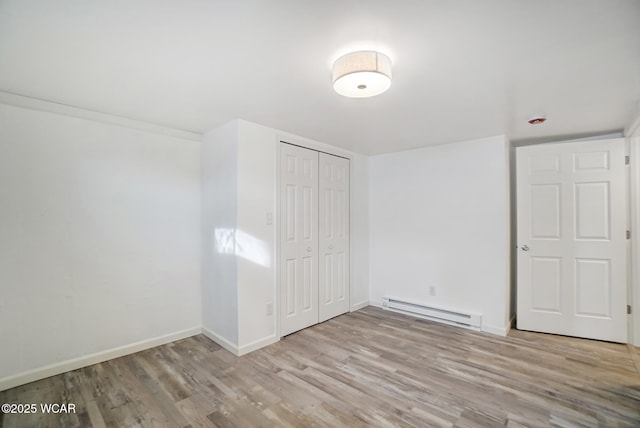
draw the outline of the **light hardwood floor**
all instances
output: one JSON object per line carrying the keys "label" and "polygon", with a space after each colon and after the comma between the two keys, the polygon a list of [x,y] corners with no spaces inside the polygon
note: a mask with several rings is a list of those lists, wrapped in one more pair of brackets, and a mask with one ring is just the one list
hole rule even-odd
{"label": "light hardwood floor", "polygon": [[640,427],[640,371],[637,349],[622,345],[517,331],[504,338],[411,318],[369,307],[288,336],[280,342],[242,357],[236,357],[201,335],[1,392],[0,403],[75,403],[78,409],[75,414],[4,415],[0,425],[5,427],[198,426],[242,427],[279,426],[305,427],[310,426],[405,426],[510,427],[535,426]]}

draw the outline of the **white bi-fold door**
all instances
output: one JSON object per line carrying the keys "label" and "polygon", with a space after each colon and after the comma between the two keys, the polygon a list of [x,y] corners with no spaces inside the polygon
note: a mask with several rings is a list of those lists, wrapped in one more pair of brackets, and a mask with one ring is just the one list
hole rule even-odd
{"label": "white bi-fold door", "polygon": [[349,160],[289,144],[281,143],[280,148],[280,249],[279,276],[280,302],[280,334],[283,336],[346,312],[349,308]]}
{"label": "white bi-fold door", "polygon": [[517,253],[517,325],[519,329],[619,342],[627,342],[626,295],[626,184],[624,139],[551,144],[517,148]]}
{"label": "white bi-fold door", "polygon": [[280,318],[280,327],[282,336],[317,323],[319,310],[318,297],[318,152],[283,143],[280,148],[280,202]]}
{"label": "white bi-fold door", "polygon": [[325,321],[338,315],[348,312],[349,308],[349,160],[339,157],[323,153],[319,153],[320,172],[319,177],[319,210],[320,214],[319,231],[319,266],[320,270],[319,279],[319,322]]}

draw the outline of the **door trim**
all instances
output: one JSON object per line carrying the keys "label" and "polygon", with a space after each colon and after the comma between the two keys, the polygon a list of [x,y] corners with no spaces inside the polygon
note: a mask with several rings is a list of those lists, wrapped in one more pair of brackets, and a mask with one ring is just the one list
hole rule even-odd
{"label": "door trim", "polygon": [[628,138],[629,146],[630,161],[628,173],[630,185],[629,187],[630,197],[629,201],[630,209],[630,216],[629,227],[631,231],[631,247],[629,256],[631,272],[630,278],[628,295],[630,296],[629,303],[632,307],[632,313],[630,317],[629,343],[640,347],[640,264],[636,261],[640,255],[640,214],[640,167],[638,161],[640,154],[640,135]]}

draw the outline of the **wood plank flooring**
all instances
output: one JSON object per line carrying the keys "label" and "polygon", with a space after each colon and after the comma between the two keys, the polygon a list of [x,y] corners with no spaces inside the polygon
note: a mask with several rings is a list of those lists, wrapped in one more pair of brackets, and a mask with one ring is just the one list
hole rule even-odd
{"label": "wood plank flooring", "polygon": [[503,338],[420,320],[369,307],[354,313],[344,315],[287,337],[278,343],[238,358],[201,335],[0,392],[0,403],[75,403],[77,412],[69,414],[0,415],[0,426],[8,427],[215,427],[363,427],[367,426],[462,427],[640,427],[640,375],[634,361],[639,350],[629,346],[518,331]]}

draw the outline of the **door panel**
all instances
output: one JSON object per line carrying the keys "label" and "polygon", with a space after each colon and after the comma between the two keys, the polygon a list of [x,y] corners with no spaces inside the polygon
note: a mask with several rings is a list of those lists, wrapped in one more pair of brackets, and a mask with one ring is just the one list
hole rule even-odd
{"label": "door panel", "polygon": [[609,182],[600,182],[598,183],[575,183],[575,190],[576,205],[575,216],[576,239],[583,240],[603,240],[608,241],[610,238],[610,228],[609,211],[610,207],[609,188]]}
{"label": "door panel", "polygon": [[578,153],[574,154],[574,171],[607,171],[609,168],[609,151],[598,151],[596,152]]}
{"label": "door panel", "polygon": [[294,258],[285,261],[286,266],[284,270],[284,274],[285,276],[282,283],[284,287],[285,304],[283,305],[286,311],[284,316],[289,317],[296,315],[296,288],[297,266],[297,260]]}
{"label": "door panel", "polygon": [[532,213],[530,217],[531,221],[530,229],[532,238],[537,239],[560,239],[560,226],[561,222],[560,213],[560,186],[556,184],[544,184],[542,185],[532,185],[530,188],[531,209]]}
{"label": "door panel", "polygon": [[627,342],[626,297],[626,186],[623,139],[572,143],[550,144],[517,148],[518,293],[517,326],[521,329],[620,342]]}
{"label": "door panel", "polygon": [[315,305],[317,304],[316,296],[317,294],[316,266],[316,262],[312,256],[303,256],[302,295],[302,312],[316,313]]}
{"label": "door panel", "polygon": [[607,318],[611,317],[610,298],[611,294],[610,285],[610,260],[584,259],[576,259],[575,267],[576,271],[576,315],[602,317]]}
{"label": "door panel", "polygon": [[538,311],[545,311],[549,312],[560,313],[561,309],[561,298],[560,294],[561,278],[561,259],[548,257],[531,257],[531,291],[532,309]]}
{"label": "door panel", "polygon": [[281,335],[285,335],[318,323],[318,205],[318,152],[287,144],[281,144],[280,158],[281,214],[280,233],[281,239],[280,268],[280,321]]}
{"label": "door panel", "polygon": [[341,157],[320,153],[319,158],[321,172],[319,181],[320,199],[320,210],[321,216],[319,233],[320,237],[320,305],[319,320],[324,321],[349,311],[349,179],[349,160]]}

